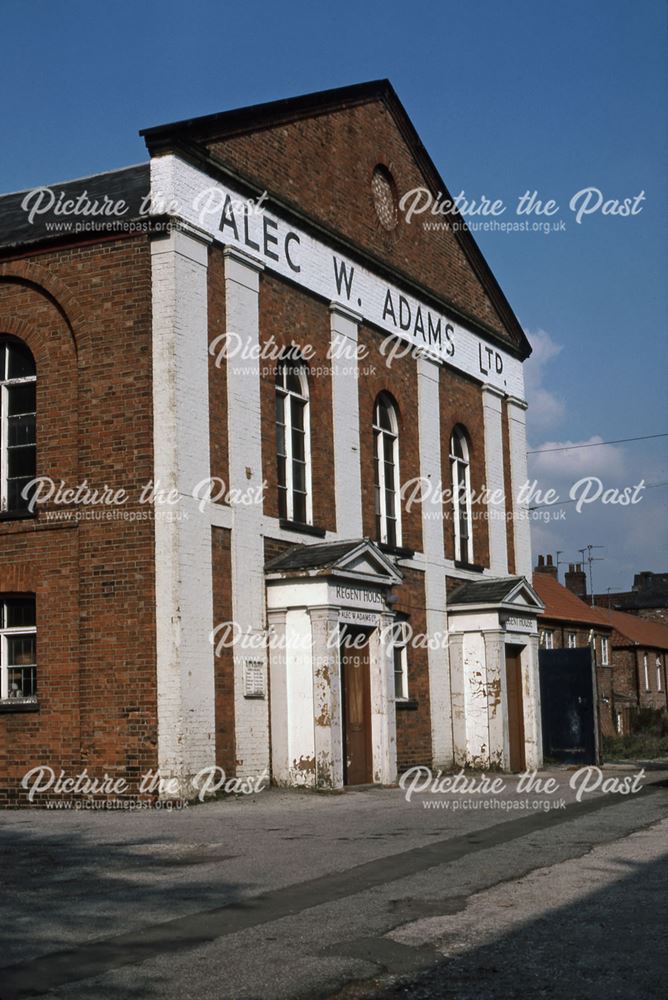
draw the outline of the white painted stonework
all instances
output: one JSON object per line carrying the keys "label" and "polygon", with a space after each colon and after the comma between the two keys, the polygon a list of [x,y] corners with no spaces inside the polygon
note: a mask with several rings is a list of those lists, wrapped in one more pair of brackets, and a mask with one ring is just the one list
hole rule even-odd
{"label": "white painted stonework", "polygon": [[[216,241],[239,249],[255,259],[265,268],[333,302],[359,313],[368,322],[416,347],[429,350],[436,358],[513,396],[523,397],[522,362],[500,346],[490,344],[448,313],[446,308],[438,309],[399,289],[370,270],[333,251],[325,243],[289,222],[280,213],[261,206],[248,206],[248,199],[229,185],[211,177],[173,154],[153,158],[151,165],[151,191],[156,214],[163,214],[165,205],[173,206],[173,214],[204,230]],[[440,330],[440,345],[429,333]],[[343,266],[347,280],[342,277]]]}
{"label": "white painted stonework", "polygon": [[199,515],[193,493],[195,485],[210,476],[209,447],[207,288],[207,240],[200,234],[179,231],[152,243],[154,458],[154,482],[164,489],[178,491],[180,520],[155,519],[155,543],[158,742],[158,763],[162,777],[173,779],[184,797],[192,793],[191,779],[201,769],[215,764],[214,686],[212,649],[209,639],[213,614],[211,540],[209,523]]}
{"label": "white painted stonework", "polygon": [[386,558],[368,554],[369,544],[361,541],[357,552],[322,572],[297,576],[279,572],[267,574],[267,604],[270,626],[270,674],[272,697],[272,734],[271,763],[273,780],[278,784],[330,790],[344,787],[343,728],[340,653],[341,630],[353,612],[366,616],[363,625],[368,630],[370,678],[372,768],[374,783],[392,784],[397,778],[393,651],[391,629],[394,616],[386,602],[387,589],[401,580]]}
{"label": "white painted stonework", "polygon": [[449,641],[452,679],[454,758],[456,765],[481,769],[490,768],[507,770],[510,766],[510,747],[508,726],[505,651],[507,646],[521,647],[520,657],[524,719],[524,750],[527,768],[539,768],[542,764],[542,733],[541,728],[537,617],[543,606],[526,582],[518,582],[515,591],[499,606],[451,606],[449,613],[450,629]]}
{"label": "white painted stonework", "polygon": [[483,387],[483,406],[486,484],[489,496],[498,495],[500,501],[488,503],[488,527],[490,562],[490,570],[494,575],[503,576],[508,572],[506,516],[506,499],[511,502],[510,498],[505,498],[504,467],[502,427],[502,405],[503,395],[491,387]]}

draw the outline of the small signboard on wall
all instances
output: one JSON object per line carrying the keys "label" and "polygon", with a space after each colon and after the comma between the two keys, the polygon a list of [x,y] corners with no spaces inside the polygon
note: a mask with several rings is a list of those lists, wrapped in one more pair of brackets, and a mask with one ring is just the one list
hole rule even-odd
{"label": "small signboard on wall", "polygon": [[260,660],[246,660],[244,663],[244,698],[258,698],[263,699],[265,696],[264,662]]}

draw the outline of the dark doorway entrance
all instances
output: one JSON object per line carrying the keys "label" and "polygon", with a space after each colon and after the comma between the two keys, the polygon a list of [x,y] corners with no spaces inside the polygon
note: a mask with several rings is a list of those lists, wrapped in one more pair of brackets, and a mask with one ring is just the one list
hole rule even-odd
{"label": "dark doorway entrance", "polygon": [[348,785],[367,784],[372,782],[371,720],[370,693],[370,673],[368,633],[345,627],[342,637],[340,651],[343,718],[344,784]]}
{"label": "dark doorway entrance", "polygon": [[540,650],[539,655],[543,749],[545,757],[564,763],[585,764],[596,762],[596,745],[594,707],[594,689],[591,648],[587,647],[578,649]]}
{"label": "dark doorway entrance", "polygon": [[526,767],[525,747],[524,706],[522,690],[521,655],[521,647],[513,646],[506,646],[506,676],[509,734],[509,749],[510,753],[509,768],[511,772],[523,772]]}

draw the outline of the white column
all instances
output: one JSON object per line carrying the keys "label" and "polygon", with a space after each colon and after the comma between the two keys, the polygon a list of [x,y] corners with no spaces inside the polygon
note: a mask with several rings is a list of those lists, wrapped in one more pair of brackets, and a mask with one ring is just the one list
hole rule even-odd
{"label": "white column", "polygon": [[210,636],[213,620],[211,532],[208,517],[200,512],[192,493],[196,485],[210,476],[209,443],[207,283],[207,239],[197,232],[181,229],[151,243],[153,338],[152,354],[153,372],[154,482],[162,489],[178,491],[180,520],[169,521],[156,509],[155,532],[158,763],[162,775],[176,780],[184,797],[192,793],[191,779],[200,769],[215,764],[214,659]]}
{"label": "white column", "polygon": [[508,568],[504,494],[504,463],[502,425],[502,393],[490,386],[485,386],[482,391],[483,407],[486,487],[490,495],[497,494],[500,500],[487,506],[490,561],[491,572],[500,576],[507,575]]}
{"label": "white column", "polygon": [[315,759],[315,784],[318,789],[329,790],[343,787],[343,733],[341,671],[340,665],[338,609],[330,607],[308,609],[311,621],[312,649],[314,741]]}
{"label": "white column", "polygon": [[363,536],[361,488],[359,405],[356,352],[358,344],[358,325],[361,317],[340,305],[332,304],[330,308],[331,318],[331,340],[332,394],[334,449],[336,519],[336,529],[340,538],[354,538]]}
{"label": "white column", "polygon": [[371,633],[369,640],[370,668],[370,686],[373,776],[373,782],[387,785],[396,783],[397,777],[396,725],[392,631],[393,615],[383,614],[380,618],[380,626]]}
{"label": "white column", "polygon": [[532,569],[530,527],[527,504],[519,505],[518,500],[519,492],[528,480],[526,433],[526,415],[527,403],[514,397],[507,397],[509,436],[509,457],[511,465],[511,485],[513,497],[515,570],[517,575],[522,575],[531,580]]}
{"label": "white column", "polygon": [[447,643],[446,590],[444,563],[443,509],[440,494],[442,486],[440,426],[441,422],[439,388],[440,364],[422,356],[417,359],[420,472],[428,499],[422,503],[422,531],[425,566],[424,578],[427,634],[438,639],[428,651],[432,750],[432,762],[435,767],[449,766],[453,758],[452,725],[452,709],[450,695],[449,657]]}
{"label": "white column", "polygon": [[[261,774],[269,765],[269,733],[266,648],[258,641],[265,633],[265,590],[261,503],[235,506],[231,546],[232,601],[233,617],[241,635],[247,637],[245,646],[235,645],[234,656],[235,684],[235,727],[237,775],[244,776]],[[226,330],[237,334],[245,349],[240,355],[227,358],[227,382],[229,477],[229,490],[260,492],[263,480],[262,463],[260,385],[259,362],[255,368],[248,360],[259,346],[259,279],[262,266],[242,252],[227,247],[225,251],[225,286]],[[265,681],[265,698],[245,698],[244,679],[248,662],[261,663]]]}
{"label": "white column", "polygon": [[507,696],[505,648],[505,633],[500,630],[484,631],[485,651],[485,685],[487,701],[487,711],[489,738],[489,765],[501,769],[509,766],[510,745]]}
{"label": "white column", "polygon": [[523,649],[520,657],[523,693],[526,767],[530,769],[537,769],[543,766],[542,726],[540,688],[538,636],[532,636]]}
{"label": "white column", "polygon": [[449,636],[450,683],[451,689],[453,748],[453,761],[458,768],[466,765],[467,757],[466,707],[464,685],[463,634],[454,633]]}

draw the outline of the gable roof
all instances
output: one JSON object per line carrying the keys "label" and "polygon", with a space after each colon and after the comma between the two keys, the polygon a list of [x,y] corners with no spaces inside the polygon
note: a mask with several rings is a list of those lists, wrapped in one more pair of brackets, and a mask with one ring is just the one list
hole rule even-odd
{"label": "gable roof", "polygon": [[[196,155],[198,144],[223,140],[330,113],[374,101],[381,101],[393,118],[434,196],[451,201],[451,195],[435,164],[423,144],[412,122],[389,80],[379,79],[349,86],[321,91],[286,99],[268,102],[147,128],[140,131],[152,156],[167,152]],[[531,353],[531,346],[516,316],[460,213],[453,213],[454,234],[469,264],[488,296],[521,357],[526,359]]]}
{"label": "gable roof", "polygon": [[[630,644],[646,647],[668,650],[668,626],[630,614],[601,607],[589,608],[596,616],[599,622],[612,628],[624,639]],[[626,644],[614,641],[612,645],[623,645]]]}
{"label": "gable roof", "polygon": [[447,604],[449,609],[465,606],[496,605],[513,602],[516,597],[523,591],[531,603],[526,605],[527,610],[540,608],[540,598],[524,578],[520,576],[508,577],[465,581],[453,591],[448,598]]}
{"label": "gable roof", "polygon": [[348,574],[366,577],[383,577],[389,581],[400,582],[401,573],[390,558],[372,540],[365,538],[338,542],[303,544],[297,544],[267,562],[265,568],[266,574],[305,575],[314,576],[332,574]]}
{"label": "gable roof", "polygon": [[534,572],[533,577],[533,585],[545,605],[545,609],[541,615],[542,619],[556,620],[591,626],[600,626],[605,624],[598,615],[597,609],[593,609],[564,586],[551,574],[543,572]]}

